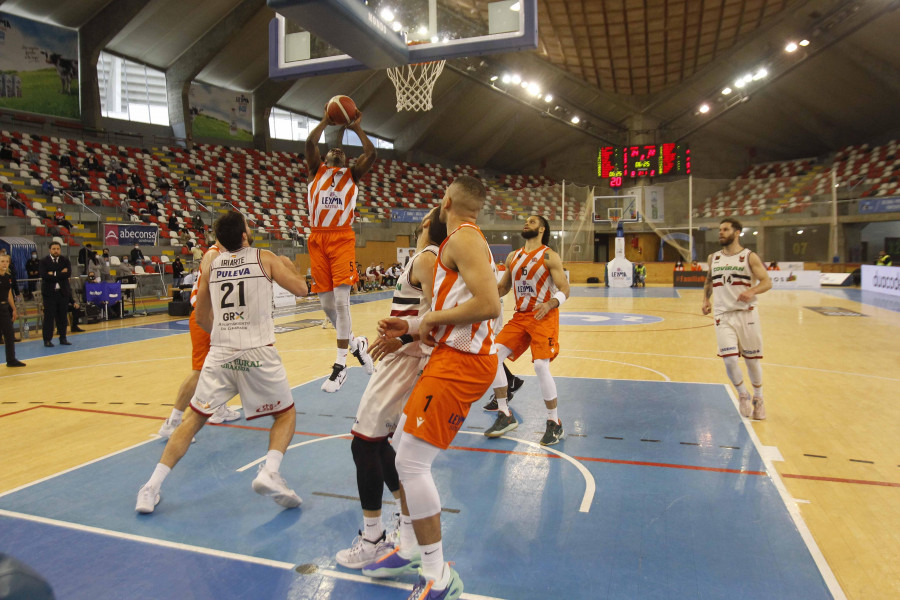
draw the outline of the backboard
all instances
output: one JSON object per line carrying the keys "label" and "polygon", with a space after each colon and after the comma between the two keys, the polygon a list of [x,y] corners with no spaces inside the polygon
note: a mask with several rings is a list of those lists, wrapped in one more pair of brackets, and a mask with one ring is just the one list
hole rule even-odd
{"label": "backboard", "polygon": [[285,79],[365,69],[380,69],[407,64],[537,48],[537,0],[502,0],[472,5],[485,7],[481,10],[471,8],[466,0],[297,0],[267,0],[268,6],[277,13],[269,26],[269,76],[274,79]]}
{"label": "backboard", "polygon": [[593,199],[594,204],[593,211],[593,221],[596,223],[613,223],[613,217],[616,217],[616,222],[639,222],[642,216],[639,209],[638,197],[634,195],[615,195],[613,196],[595,196]]}

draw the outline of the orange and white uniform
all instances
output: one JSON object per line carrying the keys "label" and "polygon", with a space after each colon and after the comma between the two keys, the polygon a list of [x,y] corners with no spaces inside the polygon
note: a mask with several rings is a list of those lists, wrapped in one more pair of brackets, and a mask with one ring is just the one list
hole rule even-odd
{"label": "orange and white uniform", "polygon": [[545,261],[549,248],[543,245],[533,251],[527,253],[523,247],[514,253],[510,265],[516,311],[513,317],[503,328],[496,338],[496,343],[510,349],[512,359],[516,360],[526,349],[531,348],[532,360],[547,359],[553,360],[559,354],[559,308],[552,309],[540,320],[535,319],[533,314],[538,304],[549,301],[556,290],[549,268]]}
{"label": "orange and white uniform", "polygon": [[313,292],[328,292],[341,285],[353,285],[358,279],[355,263],[355,235],[353,229],[358,189],[349,167],[330,167],[322,162],[309,184],[307,205],[311,228],[308,244],[311,262],[311,273],[314,280]]}
{"label": "orange and white uniform", "polygon": [[[430,359],[413,391],[405,408],[406,420],[404,431],[439,448],[447,449],[466,418],[472,403],[480,399],[490,387],[497,369],[496,348],[494,342],[493,318],[466,325],[440,325],[430,332],[436,343]],[[442,261],[443,250],[453,235],[463,228],[472,228],[478,232],[485,246],[487,262],[495,269],[483,235],[474,224],[465,223],[449,234],[441,245],[434,268],[432,311],[450,309],[469,300],[473,297],[458,272],[447,267]]]}
{"label": "orange and white uniform", "polygon": [[[210,334],[203,330],[196,321],[195,312],[192,310],[189,320],[189,328],[192,345],[192,370],[200,371],[209,352],[211,343]],[[202,275],[202,265],[193,284],[190,294],[189,300],[192,307],[196,305],[200,275]],[[208,251],[214,251],[219,252],[219,248],[215,243],[209,247]]]}

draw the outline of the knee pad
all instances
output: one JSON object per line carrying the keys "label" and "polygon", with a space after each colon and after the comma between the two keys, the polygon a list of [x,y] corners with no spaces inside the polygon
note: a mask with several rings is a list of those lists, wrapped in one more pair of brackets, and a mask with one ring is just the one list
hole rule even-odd
{"label": "knee pad", "polygon": [[755,387],[761,387],[763,378],[762,375],[762,365],[760,359],[745,359],[745,362],[751,383]]}
{"label": "knee pad", "polygon": [[728,356],[723,358],[727,374],[732,383],[737,387],[743,383],[743,375],[740,368],[739,361],[737,356]]}
{"label": "knee pad", "polygon": [[426,518],[440,513],[441,508],[439,495],[431,473],[431,465],[439,453],[440,449],[411,435],[405,435],[402,439],[395,460],[396,467],[403,486],[411,519],[416,520]]}
{"label": "knee pad", "polygon": [[364,510],[380,510],[382,506],[382,496],[384,484],[384,479],[382,467],[380,442],[367,441],[354,436],[351,445],[351,450],[356,467],[356,474],[361,506]]}
{"label": "knee pad", "polygon": [[550,359],[539,359],[534,361],[534,369],[545,401],[551,401],[557,398],[557,391],[554,380],[550,372]]}
{"label": "knee pad", "polygon": [[338,340],[349,339],[352,328],[350,313],[350,289],[348,285],[343,285],[334,288],[334,308],[336,316],[335,325],[336,332]]}
{"label": "knee pad", "polygon": [[336,319],[334,293],[332,290],[328,292],[320,292],[318,296],[323,310],[326,314],[327,318],[334,324]]}

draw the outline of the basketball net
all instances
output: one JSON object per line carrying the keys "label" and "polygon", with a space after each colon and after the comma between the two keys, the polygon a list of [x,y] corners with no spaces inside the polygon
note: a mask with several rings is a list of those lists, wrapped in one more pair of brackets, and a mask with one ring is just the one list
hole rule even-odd
{"label": "basketball net", "polygon": [[434,86],[445,65],[446,59],[437,61],[404,65],[387,69],[388,75],[395,87],[397,100],[396,107],[398,112],[403,110],[416,111],[427,111],[432,109],[432,95]]}

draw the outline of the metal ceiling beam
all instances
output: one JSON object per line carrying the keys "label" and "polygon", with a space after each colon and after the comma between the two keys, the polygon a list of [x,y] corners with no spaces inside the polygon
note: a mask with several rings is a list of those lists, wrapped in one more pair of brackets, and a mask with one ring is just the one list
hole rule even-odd
{"label": "metal ceiling beam", "polygon": [[247,23],[253,16],[266,6],[265,0],[242,0],[237,6],[220,20],[205,34],[189,46],[165,71],[169,119],[175,137],[192,138],[189,98],[190,84],[196,76],[233,38]]}
{"label": "metal ceiling beam", "polygon": [[78,33],[79,55],[79,89],[81,100],[82,124],[90,128],[99,129],[101,122],[101,107],[97,66],[100,53],[108,44],[146,5],[145,0],[120,0],[109,3],[80,28]]}

